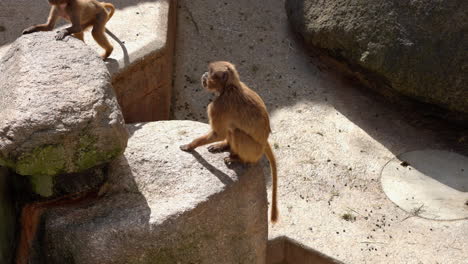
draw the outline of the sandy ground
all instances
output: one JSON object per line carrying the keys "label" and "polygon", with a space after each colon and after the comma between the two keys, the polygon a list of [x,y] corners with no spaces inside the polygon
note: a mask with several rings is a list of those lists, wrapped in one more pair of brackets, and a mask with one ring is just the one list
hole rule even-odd
{"label": "sandy ground", "polygon": [[279,184],[280,222],[270,228],[270,238],[285,235],[346,263],[468,263],[468,220],[448,221],[427,220],[401,210],[386,197],[380,185],[380,174],[386,163],[397,155],[413,150],[430,149],[451,150],[466,155],[468,151],[468,135],[467,131],[430,118],[410,107],[396,107],[380,97],[337,76],[306,52],[289,28],[282,0],[249,1],[179,0],[178,27],[173,114],[175,119],[187,119],[206,122],[206,107],[212,97],[203,91],[199,83],[200,76],[206,69],[207,62],[215,60],[228,60],[236,64],[243,81],[262,96],[270,112],[273,132],[269,140],[274,146],[279,166]]}

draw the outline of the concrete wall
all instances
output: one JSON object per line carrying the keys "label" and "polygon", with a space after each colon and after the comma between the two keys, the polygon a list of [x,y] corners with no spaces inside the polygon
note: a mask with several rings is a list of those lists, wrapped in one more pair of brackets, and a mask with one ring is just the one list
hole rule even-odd
{"label": "concrete wall", "polygon": [[114,75],[112,83],[114,88],[125,119],[126,123],[144,122],[162,120],[168,120],[170,116],[170,108],[172,92],[172,86],[173,62],[176,30],[177,0],[171,0],[169,3],[169,9],[167,29],[167,37],[165,46],[161,49],[151,53]]}

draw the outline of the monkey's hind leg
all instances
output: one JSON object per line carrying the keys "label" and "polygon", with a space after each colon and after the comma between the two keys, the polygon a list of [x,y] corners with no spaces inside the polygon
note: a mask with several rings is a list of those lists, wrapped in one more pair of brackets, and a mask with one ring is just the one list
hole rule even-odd
{"label": "monkey's hind leg", "polygon": [[208,147],[208,151],[212,153],[219,153],[229,151],[230,149],[229,143],[228,144],[227,140],[226,140],[222,142],[217,144],[212,145]]}
{"label": "monkey's hind leg", "polygon": [[74,37],[84,42],[84,32],[82,31],[83,32],[73,33],[73,35]]}
{"label": "monkey's hind leg", "polygon": [[105,25],[107,21],[107,16],[103,15],[98,15],[92,30],[92,35],[95,40],[105,51],[101,56],[102,59],[105,59],[109,57],[113,50],[113,47],[109,42],[105,35]]}
{"label": "monkey's hind leg", "polygon": [[73,36],[78,39],[84,42],[84,31],[89,28],[89,27],[93,25],[91,22],[89,22],[87,23],[82,25],[82,31],[77,33],[73,33]]}
{"label": "monkey's hind leg", "polygon": [[232,154],[236,154],[244,163],[255,163],[262,157],[264,150],[263,145],[254,140],[251,136],[239,129],[236,129],[229,133],[228,139]]}

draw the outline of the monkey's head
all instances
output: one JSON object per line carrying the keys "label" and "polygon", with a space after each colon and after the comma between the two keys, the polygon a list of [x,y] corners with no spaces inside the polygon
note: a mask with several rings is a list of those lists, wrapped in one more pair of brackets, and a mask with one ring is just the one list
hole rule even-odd
{"label": "monkey's head", "polygon": [[239,80],[239,76],[237,71],[234,65],[228,62],[224,61],[217,61],[209,64],[208,68],[208,72],[205,72],[202,76],[201,80],[202,86],[206,89],[211,92],[216,92],[220,93],[229,85],[238,85]]}
{"label": "monkey's head", "polygon": [[49,4],[52,5],[59,5],[68,3],[69,0],[48,0]]}

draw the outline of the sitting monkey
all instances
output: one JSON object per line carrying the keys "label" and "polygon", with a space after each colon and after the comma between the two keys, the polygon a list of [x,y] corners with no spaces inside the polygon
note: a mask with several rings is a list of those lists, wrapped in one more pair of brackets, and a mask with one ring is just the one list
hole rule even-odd
{"label": "sitting monkey", "polygon": [[227,164],[234,162],[253,163],[258,162],[265,152],[270,164],[272,175],[272,198],[271,221],[276,222],[278,217],[277,200],[277,170],[275,157],[268,142],[268,138],[271,131],[268,113],[265,105],[263,101],[257,93],[250,89],[241,81],[238,73],[234,65],[228,62],[218,61],[209,64],[209,71],[204,73],[201,79],[202,86],[210,92],[218,94],[213,102],[209,104],[207,111],[211,128],[209,133],[194,140],[190,143],[179,147],[185,151],[190,151],[200,146],[219,141],[223,142],[211,146],[207,149],[211,152],[221,152],[226,150],[230,150],[230,156],[224,159]]}

